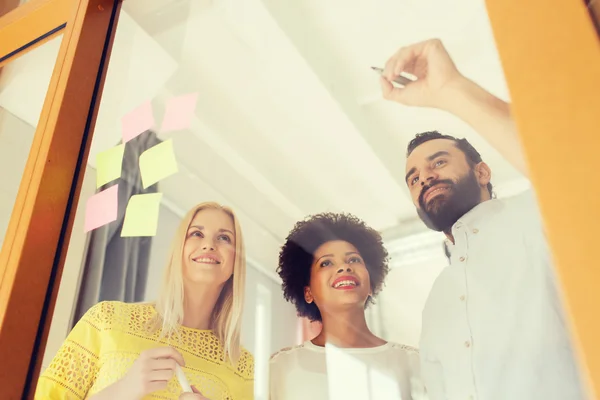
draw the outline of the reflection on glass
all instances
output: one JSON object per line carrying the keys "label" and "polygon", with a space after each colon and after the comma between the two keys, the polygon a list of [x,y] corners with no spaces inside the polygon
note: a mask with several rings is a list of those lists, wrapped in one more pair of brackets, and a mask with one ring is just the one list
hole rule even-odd
{"label": "reflection on glass", "polygon": [[[254,324],[255,336],[255,345],[254,350],[256,354],[263,355],[270,354],[272,316],[270,310],[272,309],[271,304],[271,298],[273,294],[270,289],[262,284],[257,283],[257,292]],[[267,357],[260,357],[255,360],[255,388],[254,392],[256,400],[269,400],[269,389],[268,378],[269,370]]]}
{"label": "reflection on glass", "polygon": [[3,182],[0,189],[0,245],[3,243],[25,166],[31,147],[43,104],[57,56],[62,36],[59,36],[25,54],[0,68],[0,160]]}
{"label": "reflection on glass", "polygon": [[[444,242],[454,223],[476,204],[452,208],[452,218],[443,218],[432,209],[418,211],[422,189],[419,172],[433,168],[429,158],[439,151],[453,154],[463,162],[447,176],[446,190],[460,185],[472,166],[451,142],[431,153],[422,151],[435,141],[418,146],[407,159],[407,145],[418,132],[436,131],[467,138],[489,167],[477,170],[493,183],[494,204],[527,197],[535,210],[514,130],[508,115],[508,92],[483,4],[464,6],[459,12],[453,4],[430,6],[416,2],[409,9],[392,0],[382,5],[365,2],[350,8],[344,2],[249,0],[240,4],[229,1],[181,1],[170,4],[131,0],[123,4],[50,333],[42,368],[46,368],[73,325],[95,304],[104,300],[152,304],[159,296],[163,269],[169,260],[168,245],[186,211],[201,201],[214,201],[233,207],[244,231],[248,268],[241,344],[255,356],[255,397],[266,398],[270,390],[266,368],[271,353],[298,344],[299,321],[293,306],[284,300],[277,270],[279,251],[293,225],[309,215],[327,211],[352,213],[381,233],[392,260],[384,289],[365,317],[372,332],[386,341],[421,348],[430,370],[447,371],[430,379],[432,389],[442,397],[476,398],[478,389],[501,396],[527,392],[533,380],[514,371],[535,370],[529,355],[536,352],[540,331],[515,344],[511,340],[525,331],[515,327],[514,313],[524,325],[532,321],[523,310],[546,316],[556,288],[543,286],[554,279],[542,268],[521,282],[518,268],[511,269],[514,286],[497,287],[506,276],[486,270],[481,279],[468,281],[474,294],[435,289],[434,283],[443,272],[458,270],[477,245],[458,241],[444,253]],[[435,37],[442,37],[444,47],[434,46],[448,67],[448,56],[472,84],[466,85],[500,111],[500,123],[481,119],[476,105],[457,111],[463,91],[446,97],[446,107],[421,101],[418,108],[383,101],[379,78],[370,67],[384,67],[397,48]],[[515,384],[503,384],[504,391],[494,391],[494,380],[476,388],[466,372],[471,351],[487,343],[476,367],[501,365],[510,350],[493,345],[500,343],[518,345],[522,369],[511,369]],[[482,235],[487,243],[477,248],[498,252],[497,265],[513,264],[510,255],[523,254],[496,237]],[[468,332],[466,304],[478,311],[478,326],[495,319],[505,321],[506,330]],[[91,208],[90,200],[113,184],[119,184],[118,198],[104,208]],[[366,389],[381,384],[395,393],[387,376],[367,374]],[[134,223],[128,242],[121,242],[127,214]],[[540,290],[540,304],[529,298],[524,282]],[[468,195],[475,181],[468,173],[459,193]],[[438,306],[424,321],[421,314],[429,298]],[[92,229],[88,219],[99,213],[106,225]],[[505,147],[487,138],[507,132]],[[301,337],[308,342],[322,332],[318,326]],[[417,62],[409,75],[424,78]],[[486,182],[477,194],[491,199]],[[364,366],[343,360],[357,374]],[[560,322],[543,320],[553,327],[565,333]],[[517,234],[504,227],[505,236],[517,241]],[[518,308],[510,299],[518,297],[527,307]],[[474,226],[469,234],[483,233],[483,226]],[[443,363],[435,350],[443,349]],[[174,384],[170,399],[178,395]]]}

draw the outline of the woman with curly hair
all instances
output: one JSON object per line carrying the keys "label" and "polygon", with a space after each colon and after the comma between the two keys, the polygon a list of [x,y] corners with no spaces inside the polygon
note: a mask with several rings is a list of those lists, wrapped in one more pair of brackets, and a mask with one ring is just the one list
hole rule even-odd
{"label": "woman with curly hair", "polygon": [[385,341],[371,332],[365,319],[365,309],[381,289],[388,270],[388,255],[379,233],[354,216],[347,214],[321,213],[299,222],[294,226],[280,252],[278,272],[282,280],[285,299],[295,305],[298,315],[322,323],[322,330],[315,338],[295,347],[283,349],[270,358],[270,400],[320,400],[331,399],[392,400],[423,399],[425,391],[420,378],[418,352],[414,348]]}

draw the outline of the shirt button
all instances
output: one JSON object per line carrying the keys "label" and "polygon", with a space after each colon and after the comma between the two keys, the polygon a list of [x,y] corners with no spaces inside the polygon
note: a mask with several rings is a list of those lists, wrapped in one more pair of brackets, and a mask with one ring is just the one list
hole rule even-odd
{"label": "shirt button", "polygon": [[460,257],[459,260],[460,262],[464,262],[465,261],[465,257]]}
{"label": "shirt button", "polygon": [[465,297],[466,299],[465,295],[461,295],[460,298],[461,301],[465,301]]}
{"label": "shirt button", "polygon": [[472,230],[473,233],[476,234],[480,231],[479,230],[475,228],[475,229]]}
{"label": "shirt button", "polygon": [[471,342],[469,341],[465,341],[464,345],[465,345],[466,348],[469,348],[471,346]]}

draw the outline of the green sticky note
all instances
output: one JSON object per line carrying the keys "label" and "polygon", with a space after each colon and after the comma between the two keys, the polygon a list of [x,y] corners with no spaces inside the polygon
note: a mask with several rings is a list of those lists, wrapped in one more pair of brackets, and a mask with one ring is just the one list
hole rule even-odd
{"label": "green sticky note", "polygon": [[130,198],[126,209],[123,227],[121,233],[121,237],[138,237],[155,236],[157,231],[158,219],[160,204],[162,197],[162,193],[152,193],[148,194],[135,195]]}
{"label": "green sticky note", "polygon": [[123,158],[125,148],[125,144],[121,144],[97,154],[96,159],[96,174],[97,180],[96,184],[98,188],[116,179],[120,178]]}
{"label": "green sticky note", "polygon": [[177,172],[178,169],[173,148],[173,142],[171,138],[145,151],[139,158],[139,164],[142,180],[143,188],[146,188],[171,175]]}

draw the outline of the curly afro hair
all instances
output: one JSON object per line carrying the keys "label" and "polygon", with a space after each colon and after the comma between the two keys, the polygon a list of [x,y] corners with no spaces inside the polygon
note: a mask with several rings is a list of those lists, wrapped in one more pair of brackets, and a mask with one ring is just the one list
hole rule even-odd
{"label": "curly afro hair", "polygon": [[[389,270],[388,261],[388,253],[384,246],[380,233],[369,227],[360,219],[350,214],[342,213],[321,213],[309,217],[295,224],[280,251],[277,271],[283,282],[282,287],[285,300],[294,304],[300,317],[306,317],[312,321],[322,321],[321,313],[314,303],[306,303],[304,295],[304,288],[309,285],[314,252],[324,243],[336,240],[343,240],[355,246],[363,258],[370,277],[371,289],[374,297],[382,288],[384,280]],[[374,300],[370,296],[364,307]]]}

